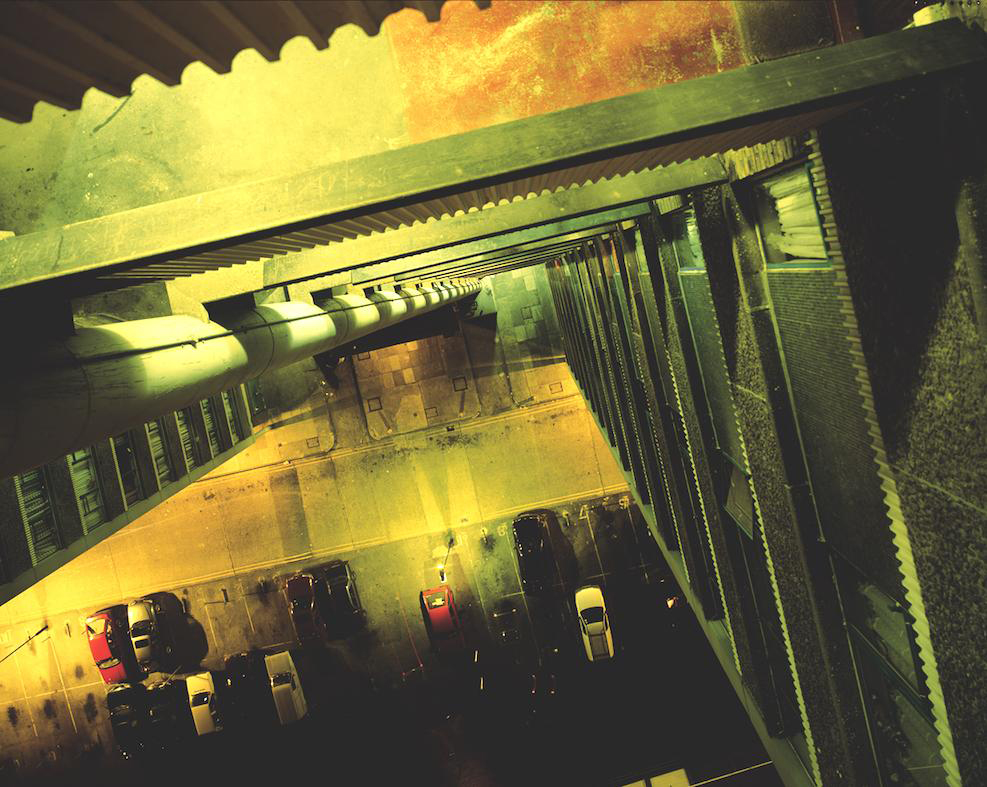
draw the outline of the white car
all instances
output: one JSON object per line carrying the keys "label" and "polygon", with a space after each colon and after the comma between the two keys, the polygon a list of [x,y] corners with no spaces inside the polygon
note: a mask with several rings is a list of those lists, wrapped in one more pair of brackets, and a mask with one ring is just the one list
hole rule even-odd
{"label": "white car", "polygon": [[157,664],[159,635],[157,617],[157,605],[152,599],[142,598],[131,602],[127,606],[128,627],[137,661],[144,672],[150,672]]}
{"label": "white car", "polygon": [[206,671],[196,674],[188,675],[185,680],[191,711],[197,734],[201,736],[218,731],[223,728],[217,706],[214,681],[211,673]]}
{"label": "white car", "polygon": [[295,665],[289,652],[283,651],[265,656],[265,664],[270,681],[271,689],[280,723],[284,725],[292,723],[301,719],[307,714],[307,703],[301,685]]}
{"label": "white car", "polygon": [[588,585],[577,589],[575,593],[575,603],[582,639],[587,657],[591,662],[613,659],[614,649],[611,629],[601,588],[595,585]]}

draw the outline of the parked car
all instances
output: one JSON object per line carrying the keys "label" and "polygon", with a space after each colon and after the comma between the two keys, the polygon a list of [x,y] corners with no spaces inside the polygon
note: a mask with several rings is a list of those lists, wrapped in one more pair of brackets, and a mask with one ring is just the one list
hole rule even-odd
{"label": "parked car", "polygon": [[123,757],[128,758],[137,754],[144,749],[148,725],[148,710],[147,691],[142,683],[118,683],[111,686],[107,692],[106,701],[109,712],[111,726],[117,746]]}
{"label": "parked car", "polygon": [[283,651],[265,656],[265,665],[269,677],[271,691],[279,720],[282,725],[290,724],[299,720],[307,715],[307,703],[294,662],[289,652]]}
{"label": "parked car", "polygon": [[356,586],[355,575],[347,561],[335,560],[320,569],[325,582],[323,587],[325,594],[324,612],[332,632],[348,632],[360,625],[365,617]]}
{"label": "parked car", "polygon": [[512,528],[514,546],[517,556],[519,573],[522,589],[526,592],[539,592],[554,584],[554,561],[549,538],[547,517],[540,513],[524,513],[515,518]]}
{"label": "parked car", "polygon": [[160,667],[160,655],[164,650],[159,627],[158,614],[161,607],[151,598],[142,598],[131,602],[127,607],[127,616],[130,635],[135,655],[140,667],[146,674]]}
{"label": "parked car", "polygon": [[258,727],[278,722],[278,718],[270,685],[270,679],[267,672],[264,653],[257,650],[230,655],[225,659],[226,695],[226,703],[224,707],[224,717],[233,725],[244,727]]}
{"label": "parked car", "polygon": [[166,748],[178,742],[195,736],[195,732],[184,679],[170,679],[149,684],[147,688],[148,716],[148,733],[146,737],[146,747]]}
{"label": "parked car", "polygon": [[444,584],[431,589],[420,592],[420,605],[424,623],[432,646],[441,653],[466,647],[460,620],[451,588]]}
{"label": "parked car", "polygon": [[596,585],[587,585],[576,590],[575,595],[576,611],[586,655],[591,662],[611,659],[614,655],[612,633],[601,588]]}
{"label": "parked car", "polygon": [[284,591],[296,635],[300,642],[306,642],[322,638],[325,634],[326,629],[316,599],[316,578],[310,573],[300,573],[286,579],[284,585]]}
{"label": "parked car", "polygon": [[222,730],[223,728],[217,701],[214,680],[211,672],[206,671],[186,676],[185,680],[188,699],[194,725],[198,735],[204,735]]}
{"label": "parked car", "polygon": [[127,607],[121,604],[95,612],[86,618],[86,633],[92,656],[104,682],[108,684],[125,682],[140,675],[128,638]]}

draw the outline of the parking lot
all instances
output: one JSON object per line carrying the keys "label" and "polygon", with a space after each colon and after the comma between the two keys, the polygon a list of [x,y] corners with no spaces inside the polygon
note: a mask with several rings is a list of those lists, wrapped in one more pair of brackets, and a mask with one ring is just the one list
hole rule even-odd
{"label": "parking lot", "polygon": [[[688,608],[667,608],[675,587],[618,469],[545,328],[534,322],[541,284],[529,273],[502,282],[497,326],[463,325],[467,354],[444,354],[449,395],[458,409],[446,419],[428,414],[418,375],[390,369],[392,387],[373,410],[360,388],[367,382],[355,359],[344,362],[321,382],[314,362],[304,375],[315,384],[308,401],[269,426],[250,449],[86,552],[0,609],[0,695],[7,717],[0,725],[0,780],[18,784],[95,783],[103,784],[250,783],[321,772],[327,781],[344,784],[616,784],[686,766],[693,782],[754,766],[749,782],[733,779],[730,787],[778,783],[745,716]],[[221,689],[226,656],[252,650],[292,652],[310,711],[303,722],[250,732],[229,729],[196,740],[190,718],[187,741],[163,754],[124,761],[116,751],[105,699],[106,689],[86,644],[85,619],[95,609],[148,596],[161,608],[161,630],[172,647],[146,683],[211,669]],[[304,647],[297,641],[283,590],[285,578],[333,560],[348,560],[366,613],[366,624],[350,635],[331,629],[325,642]],[[517,514],[534,511],[544,514],[552,555],[550,585],[540,592],[522,592],[511,527]],[[586,583],[603,587],[616,652],[611,663],[588,663],[573,606],[573,591]],[[443,578],[453,592],[463,625],[463,648],[439,655],[431,647],[418,596]],[[481,410],[461,407],[455,380],[465,378]],[[375,432],[368,417],[385,418],[394,433]],[[407,346],[392,365],[418,362]],[[438,422],[414,430],[415,418]]]}
{"label": "parking lot", "polygon": [[[556,571],[554,585],[538,595],[522,593],[508,517],[339,553],[352,567],[368,620],[359,632],[302,649],[296,640],[282,590],[284,577],[308,565],[219,578],[196,586],[171,588],[156,594],[174,649],[167,666],[180,675],[201,668],[221,670],[226,655],[250,649],[293,651],[310,705],[310,719],[291,728],[267,730],[262,747],[287,747],[284,755],[321,762],[330,757],[334,772],[378,784],[410,771],[434,784],[464,784],[463,768],[476,783],[519,784],[564,778],[575,784],[607,784],[621,775],[685,765],[694,742],[691,716],[705,729],[725,722],[721,712],[703,713],[693,660],[704,658],[705,647],[685,609],[669,610],[664,601],[674,590],[646,528],[626,494],[570,501],[545,510]],[[101,684],[84,661],[73,629],[87,611],[82,610],[28,645],[32,659],[49,663],[49,680],[36,686],[37,701],[26,705],[11,699],[10,708],[27,707],[27,713],[9,726],[31,736],[33,726],[52,740],[54,774],[70,727],[91,726],[100,741],[112,740]],[[163,769],[194,766],[199,771],[271,767],[244,757],[250,739],[226,732],[187,743],[162,762],[153,758],[127,762],[104,756],[92,762],[110,782],[137,783],[162,776]],[[611,663],[588,663],[572,608],[572,590],[586,582],[603,586],[617,654]],[[454,593],[464,627],[466,648],[451,654],[438,654],[430,646],[419,606],[418,591],[439,584],[439,565]],[[78,660],[79,682],[54,695],[47,688],[63,678],[60,664]],[[731,767],[751,764],[747,744],[735,755],[728,751],[738,740],[721,752]],[[38,676],[37,664],[21,664],[24,677]],[[707,653],[711,679],[724,681]],[[707,751],[703,759],[717,769]]]}

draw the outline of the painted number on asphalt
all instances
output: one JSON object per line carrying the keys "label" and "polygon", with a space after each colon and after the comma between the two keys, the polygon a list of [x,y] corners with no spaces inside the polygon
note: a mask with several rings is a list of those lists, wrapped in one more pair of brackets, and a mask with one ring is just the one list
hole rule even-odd
{"label": "painted number on asphalt", "polygon": [[619,498],[619,507],[622,509],[629,509],[630,503],[629,496],[625,495]]}
{"label": "painted number on asphalt", "polygon": [[583,504],[580,509],[579,515],[578,519],[587,521],[587,524],[590,520],[589,513],[589,505]]}
{"label": "painted number on asphalt", "polygon": [[507,531],[507,525],[505,524],[501,524],[500,526],[499,524],[497,531],[499,536],[505,536]]}

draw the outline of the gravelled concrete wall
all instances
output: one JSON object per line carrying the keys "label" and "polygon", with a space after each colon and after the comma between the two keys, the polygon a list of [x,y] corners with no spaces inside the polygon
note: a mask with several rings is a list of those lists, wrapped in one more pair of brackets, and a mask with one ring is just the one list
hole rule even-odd
{"label": "gravelled concrete wall", "polygon": [[984,261],[980,252],[984,226],[982,193],[985,185],[984,108],[977,92],[927,92],[894,98],[831,125],[820,136],[864,352],[872,379],[875,407],[909,540],[958,766],[964,784],[987,784],[987,633],[987,447],[987,356],[982,318]]}
{"label": "gravelled concrete wall", "polygon": [[[796,668],[818,772],[823,784],[872,784],[874,778],[841,621],[835,607],[834,591],[826,576],[820,546],[806,536],[815,524],[807,489],[792,463],[798,452],[795,434],[784,422],[785,394],[768,388],[783,379],[770,312],[763,308],[766,292],[745,292],[741,306],[735,364],[735,401],[747,451],[756,496]],[[734,198],[727,192],[727,217],[740,270],[744,272],[746,287],[752,286],[763,263],[754,230]]]}

